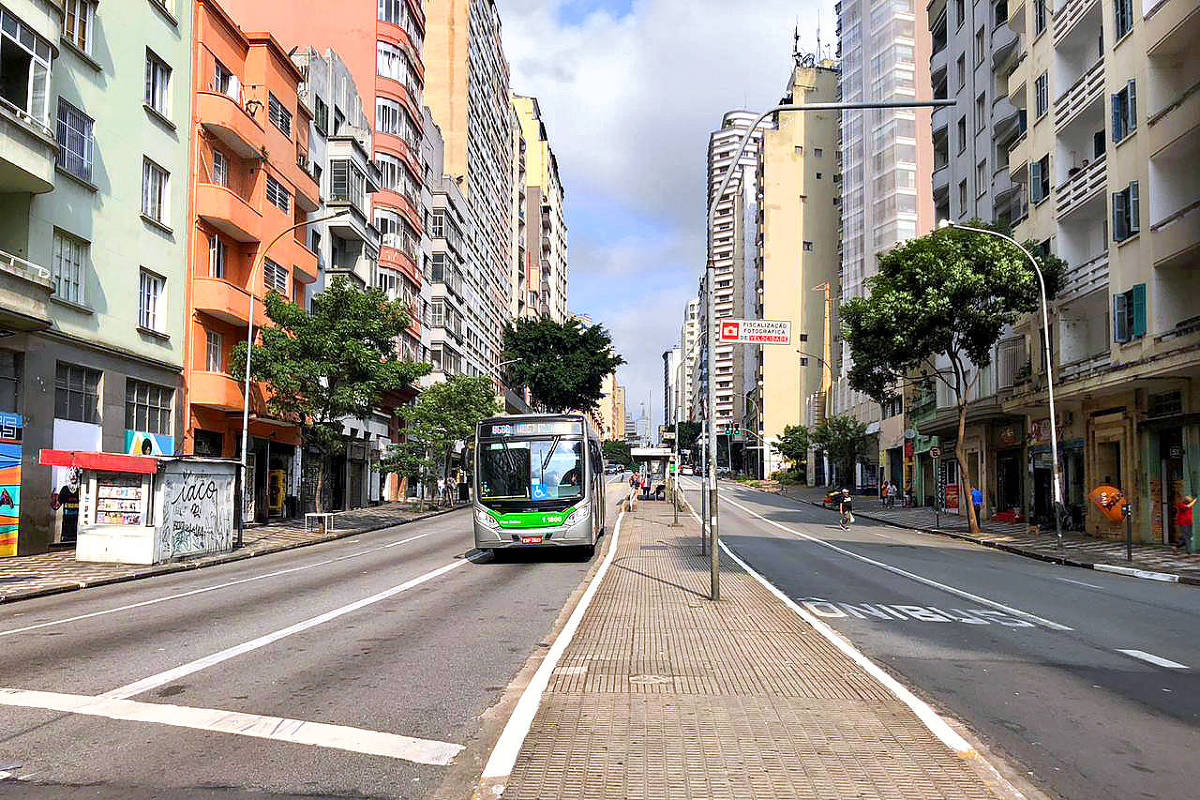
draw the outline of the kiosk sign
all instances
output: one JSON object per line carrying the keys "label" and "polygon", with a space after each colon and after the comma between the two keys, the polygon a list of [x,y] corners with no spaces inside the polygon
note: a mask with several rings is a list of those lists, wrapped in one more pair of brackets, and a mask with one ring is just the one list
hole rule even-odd
{"label": "kiosk sign", "polygon": [[720,341],[753,344],[769,344],[786,345],[791,343],[791,324],[788,320],[728,319],[720,321],[719,336]]}

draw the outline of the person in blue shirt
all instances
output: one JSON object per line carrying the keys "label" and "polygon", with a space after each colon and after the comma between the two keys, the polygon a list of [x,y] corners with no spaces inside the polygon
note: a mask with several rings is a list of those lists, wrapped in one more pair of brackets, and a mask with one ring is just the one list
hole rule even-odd
{"label": "person in blue shirt", "polygon": [[983,496],[979,487],[973,487],[971,490],[971,500],[974,507],[977,521],[982,522],[982,512]]}

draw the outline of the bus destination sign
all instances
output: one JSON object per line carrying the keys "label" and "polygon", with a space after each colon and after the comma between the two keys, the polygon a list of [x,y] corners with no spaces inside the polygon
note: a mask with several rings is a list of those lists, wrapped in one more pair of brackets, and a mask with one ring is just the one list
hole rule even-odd
{"label": "bus destination sign", "polygon": [[577,436],[582,434],[582,427],[579,422],[559,421],[543,421],[539,422],[510,422],[489,424],[484,426],[480,434],[485,437],[504,438],[516,437],[573,435]]}

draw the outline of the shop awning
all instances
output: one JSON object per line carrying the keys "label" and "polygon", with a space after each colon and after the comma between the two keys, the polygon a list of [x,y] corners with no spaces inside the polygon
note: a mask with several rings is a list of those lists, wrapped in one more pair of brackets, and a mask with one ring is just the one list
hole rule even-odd
{"label": "shop awning", "polygon": [[92,452],[50,450],[44,449],[39,451],[40,464],[46,466],[74,467],[94,470],[143,474],[153,474],[157,472],[159,464],[158,459],[152,457]]}

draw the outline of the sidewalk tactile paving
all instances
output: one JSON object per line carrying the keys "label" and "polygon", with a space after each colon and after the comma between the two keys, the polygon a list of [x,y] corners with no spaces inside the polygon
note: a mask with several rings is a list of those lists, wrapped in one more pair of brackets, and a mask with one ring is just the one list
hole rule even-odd
{"label": "sidewalk tactile paving", "polygon": [[543,800],[599,800],[603,798],[658,798],[712,800],[811,798],[922,798],[995,798],[1000,796],[972,765],[937,740],[913,713],[730,560],[722,560],[722,601],[708,602],[708,558],[699,556],[694,522],[682,528],[667,527],[669,505],[647,503],[625,517],[614,562],[551,679],[541,707],[504,791],[504,797]]}

